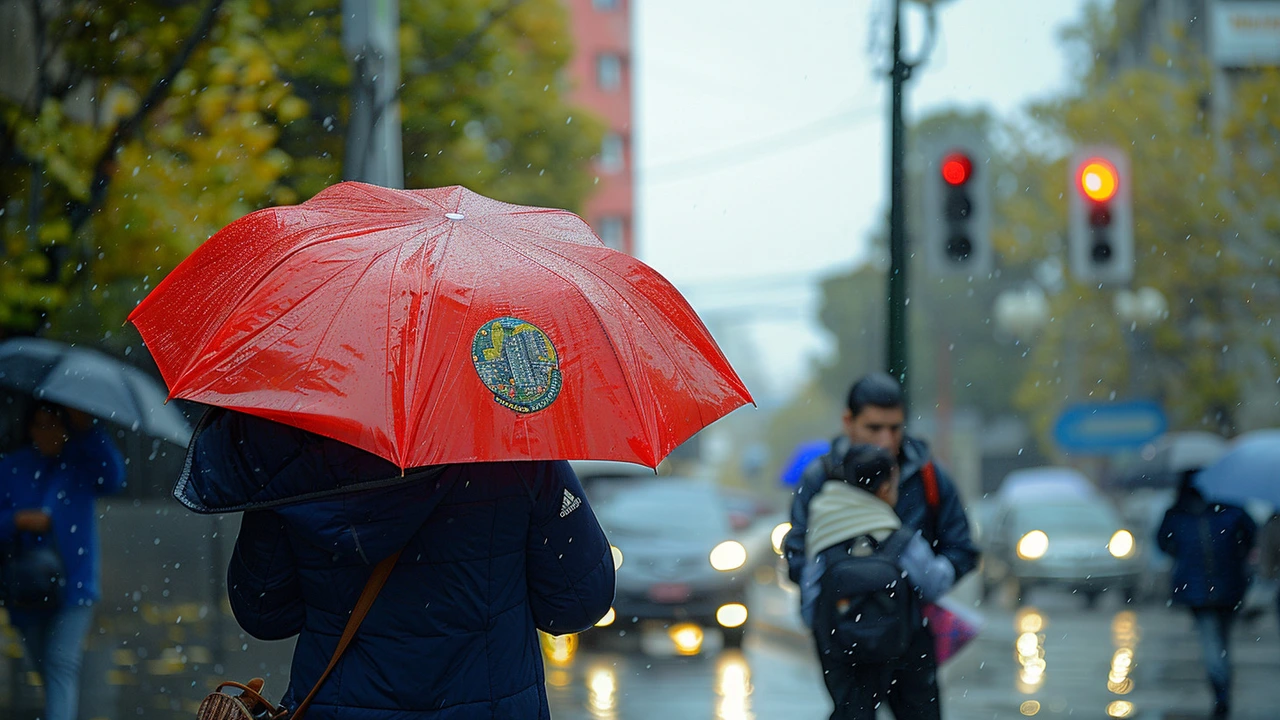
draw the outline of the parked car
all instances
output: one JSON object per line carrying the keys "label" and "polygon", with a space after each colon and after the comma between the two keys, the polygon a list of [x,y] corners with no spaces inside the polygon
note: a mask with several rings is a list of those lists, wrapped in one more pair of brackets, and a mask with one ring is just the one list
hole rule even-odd
{"label": "parked car", "polygon": [[1001,584],[1014,583],[1019,603],[1033,587],[1057,587],[1082,593],[1091,607],[1103,591],[1118,590],[1130,601],[1138,595],[1143,568],[1139,543],[1107,499],[1099,495],[1064,496],[1043,498],[1027,497],[1002,503],[985,538],[983,571],[984,591],[988,594]]}
{"label": "parked car", "polygon": [[747,588],[755,562],[731,525],[729,507],[714,485],[687,478],[653,477],[613,477],[608,482],[593,480],[588,491],[598,518],[615,550],[614,559],[618,569],[614,611],[600,625],[623,629],[654,620],[668,624],[691,623],[703,628],[721,628],[727,647],[741,646],[748,625]]}

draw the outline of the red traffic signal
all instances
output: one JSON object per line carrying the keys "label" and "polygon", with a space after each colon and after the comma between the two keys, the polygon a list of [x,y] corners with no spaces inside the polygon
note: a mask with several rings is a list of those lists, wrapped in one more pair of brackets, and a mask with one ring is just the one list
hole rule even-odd
{"label": "red traffic signal", "polygon": [[1102,203],[1111,199],[1117,194],[1119,183],[1119,175],[1114,165],[1107,160],[1100,157],[1090,157],[1080,164],[1080,168],[1077,175],[1079,188],[1084,195],[1095,202]]}
{"label": "red traffic signal", "polygon": [[1081,148],[1072,154],[1067,165],[1069,189],[1068,196],[1068,251],[1072,273],[1080,280],[1093,284],[1129,282],[1133,278],[1134,254],[1132,193],[1133,181],[1130,173],[1127,155],[1118,147],[1099,145]]}
{"label": "red traffic signal", "polygon": [[941,174],[944,181],[951,185],[956,186],[964,184],[972,176],[972,162],[968,156],[962,153],[955,152],[945,156],[940,167]]}

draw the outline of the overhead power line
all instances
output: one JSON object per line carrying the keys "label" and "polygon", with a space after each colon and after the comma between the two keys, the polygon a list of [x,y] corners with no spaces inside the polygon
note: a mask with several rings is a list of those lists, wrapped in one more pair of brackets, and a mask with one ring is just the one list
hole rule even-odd
{"label": "overhead power line", "polygon": [[702,155],[640,169],[639,175],[641,182],[670,182],[689,178],[745,164],[799,147],[846,130],[867,120],[876,119],[883,110],[879,105],[851,109],[806,125],[752,141],[716,150]]}

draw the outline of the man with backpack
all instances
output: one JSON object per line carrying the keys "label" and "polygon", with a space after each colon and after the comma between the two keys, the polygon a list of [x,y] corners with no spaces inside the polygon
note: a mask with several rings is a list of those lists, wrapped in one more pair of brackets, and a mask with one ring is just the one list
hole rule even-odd
{"label": "man with backpack", "polygon": [[921,603],[936,600],[954,581],[954,568],[945,557],[935,555],[919,532],[903,526],[893,508],[898,500],[899,470],[891,455],[877,446],[863,444],[850,447],[811,502],[806,552],[818,591],[814,606],[812,627],[825,682],[835,706],[830,720],[874,720],[878,706],[887,702],[898,720],[940,719],[932,636],[922,620]]}
{"label": "man with backpack", "polygon": [[[807,534],[811,501],[843,459],[851,444],[872,444],[884,449],[896,460],[901,480],[895,510],[903,526],[919,532],[934,552],[951,564],[956,582],[977,566],[979,552],[972,540],[961,500],[950,478],[931,458],[927,444],[916,438],[906,436],[904,399],[900,384],[886,373],[872,373],[853,383],[847,397],[847,406],[842,418],[843,432],[832,441],[830,452],[810,463],[803,473],[793,499],[790,521],[793,527],[783,542],[790,578],[801,587],[801,611],[806,623],[811,625],[818,589],[815,581],[818,571],[807,559]],[[931,645],[925,649],[918,674],[921,681],[937,672],[934,651]]]}

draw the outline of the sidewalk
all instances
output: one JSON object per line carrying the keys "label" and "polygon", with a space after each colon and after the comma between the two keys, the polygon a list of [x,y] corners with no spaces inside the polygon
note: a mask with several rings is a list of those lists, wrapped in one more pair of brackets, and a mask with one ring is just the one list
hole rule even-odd
{"label": "sidewalk", "polygon": [[[981,636],[939,672],[949,719],[1019,720],[1031,714],[1038,718],[1106,718],[1112,707],[1119,717],[1147,720],[1204,720],[1213,705],[1200,654],[1200,646],[1188,613],[1183,609],[1148,604],[1129,609],[1117,602],[1092,612],[1084,610],[1076,598],[1064,595],[1039,596],[1047,627],[1039,636],[1048,667],[1045,680],[1031,686],[1019,685],[1018,647],[1020,634],[1014,610],[993,605],[980,608],[987,621]],[[1232,720],[1275,720],[1280,717],[1280,626],[1272,613],[1251,624],[1238,622],[1233,633],[1232,662],[1234,673]],[[798,615],[798,591],[789,584],[754,585],[751,596],[752,632],[812,656],[812,640]],[[1108,687],[1109,673],[1114,671],[1116,623],[1127,617],[1135,621],[1128,689]]]}
{"label": "sidewalk", "polygon": [[804,626],[799,614],[799,594],[798,587],[787,582],[784,586],[774,583],[753,583],[748,593],[751,627],[753,632],[763,632],[778,641],[795,644],[802,647],[810,647],[812,643],[809,629]]}

